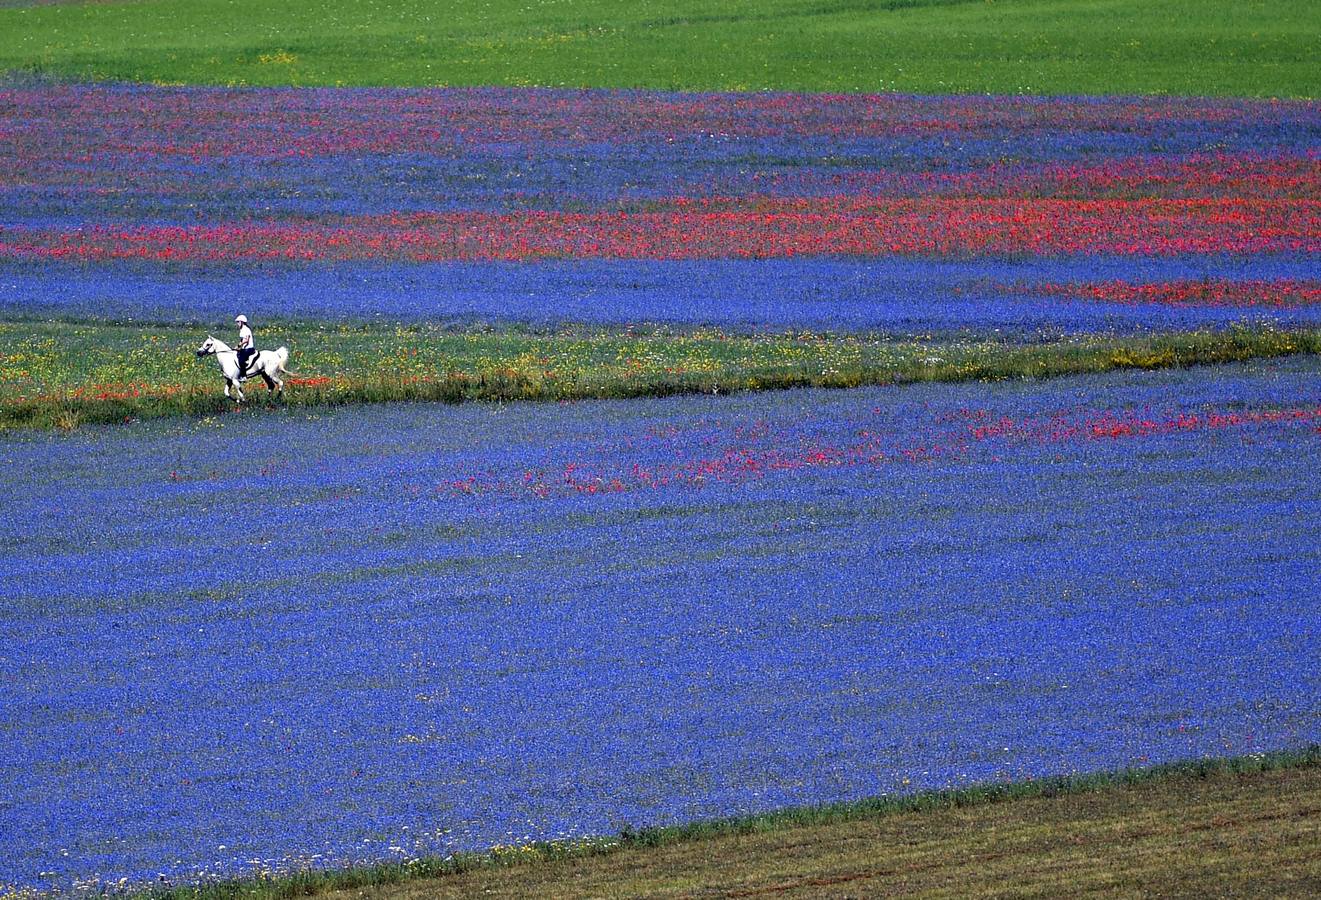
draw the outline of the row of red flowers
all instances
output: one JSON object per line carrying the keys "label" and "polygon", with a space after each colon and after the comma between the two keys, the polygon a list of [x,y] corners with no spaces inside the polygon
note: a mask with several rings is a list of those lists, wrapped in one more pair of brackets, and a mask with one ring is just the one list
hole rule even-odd
{"label": "row of red flowers", "polygon": [[1070,299],[1089,299],[1109,303],[1249,307],[1262,306],[1284,308],[1321,304],[1321,281],[1297,279],[1251,279],[1242,281],[1221,279],[1187,279],[1148,283],[1117,280],[1100,282],[1080,283],[1042,283],[1030,285],[1004,284],[998,287],[1009,293],[1026,293]]}
{"label": "row of red flowers", "polygon": [[820,444],[808,440],[791,448],[754,445],[728,447],[717,454],[671,464],[600,466],[589,461],[566,463],[560,470],[530,469],[515,478],[479,474],[438,484],[433,491],[438,494],[499,494],[545,498],[568,494],[618,493],[680,485],[697,486],[717,482],[743,482],[775,474],[827,468],[849,468],[967,458],[976,444],[1045,445],[1082,441],[1137,439],[1184,433],[1214,432],[1260,426],[1314,428],[1321,419],[1321,406],[1308,405],[1256,410],[1214,409],[1147,416],[1134,411],[1099,411],[1086,415],[1019,419],[1001,417],[942,434],[914,435],[909,441],[862,431],[856,444]]}
{"label": "row of red flowers", "polygon": [[326,218],[314,220],[196,226],[0,227],[0,259],[30,258],[200,260],[281,259],[306,260],[516,260],[546,258],[688,259],[822,255],[1070,254],[1075,253],[1142,254],[1321,252],[1321,200],[1110,200],[872,199],[755,200],[729,205],[743,208],[713,209],[720,201],[673,201],[666,210],[650,212],[577,213],[532,211],[506,214],[471,212]]}

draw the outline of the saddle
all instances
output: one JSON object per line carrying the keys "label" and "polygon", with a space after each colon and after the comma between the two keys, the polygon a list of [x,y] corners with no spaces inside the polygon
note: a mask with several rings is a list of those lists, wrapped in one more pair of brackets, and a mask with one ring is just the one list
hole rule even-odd
{"label": "saddle", "polygon": [[255,348],[237,349],[237,362],[240,377],[246,377],[255,373],[255,357],[258,351]]}

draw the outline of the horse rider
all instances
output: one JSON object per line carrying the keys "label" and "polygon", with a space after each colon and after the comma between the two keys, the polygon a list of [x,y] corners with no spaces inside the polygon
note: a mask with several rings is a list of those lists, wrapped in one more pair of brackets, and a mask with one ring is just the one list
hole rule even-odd
{"label": "horse rider", "polygon": [[241,377],[245,374],[248,361],[256,352],[253,332],[248,323],[246,315],[240,314],[234,319],[239,329],[239,340],[236,348],[239,376]]}

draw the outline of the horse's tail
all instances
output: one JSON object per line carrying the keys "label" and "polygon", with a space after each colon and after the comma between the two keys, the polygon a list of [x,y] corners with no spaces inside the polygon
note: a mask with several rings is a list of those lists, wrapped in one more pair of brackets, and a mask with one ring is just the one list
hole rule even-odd
{"label": "horse's tail", "polygon": [[289,358],[290,353],[286,346],[281,346],[273,351],[277,361],[278,370],[283,374],[295,377],[301,377],[300,373],[288,370],[285,365]]}

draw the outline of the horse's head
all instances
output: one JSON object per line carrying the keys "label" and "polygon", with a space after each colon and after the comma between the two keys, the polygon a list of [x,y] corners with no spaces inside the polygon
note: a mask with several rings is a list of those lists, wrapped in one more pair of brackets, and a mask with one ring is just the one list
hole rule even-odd
{"label": "horse's head", "polygon": [[216,353],[217,349],[216,344],[216,339],[209,335],[206,340],[196,349],[196,356],[199,358],[208,355]]}

